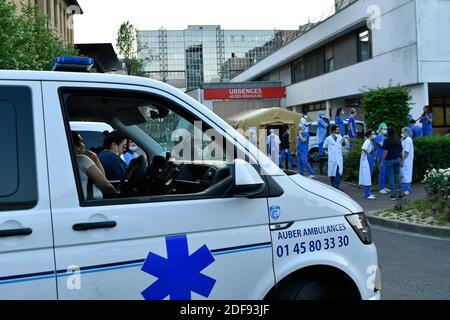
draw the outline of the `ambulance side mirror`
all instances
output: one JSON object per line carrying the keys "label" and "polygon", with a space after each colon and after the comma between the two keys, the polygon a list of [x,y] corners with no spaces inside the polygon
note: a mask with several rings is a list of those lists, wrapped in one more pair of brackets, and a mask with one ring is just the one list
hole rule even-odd
{"label": "ambulance side mirror", "polygon": [[235,196],[249,197],[254,196],[263,192],[265,187],[264,181],[259,174],[253,165],[241,159],[235,159],[234,164],[234,192]]}

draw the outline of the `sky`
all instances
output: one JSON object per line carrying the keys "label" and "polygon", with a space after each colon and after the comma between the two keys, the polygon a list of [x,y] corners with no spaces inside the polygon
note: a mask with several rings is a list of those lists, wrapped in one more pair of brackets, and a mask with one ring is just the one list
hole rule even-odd
{"label": "sky", "polygon": [[202,24],[221,25],[222,29],[298,29],[299,25],[308,22],[308,17],[315,20],[330,13],[334,4],[334,0],[208,0],[89,0],[77,0],[85,14],[74,17],[75,43],[115,43],[117,31],[123,22],[130,21],[139,30],[155,30],[163,27],[168,30],[181,30],[187,28],[187,25],[198,25]]}

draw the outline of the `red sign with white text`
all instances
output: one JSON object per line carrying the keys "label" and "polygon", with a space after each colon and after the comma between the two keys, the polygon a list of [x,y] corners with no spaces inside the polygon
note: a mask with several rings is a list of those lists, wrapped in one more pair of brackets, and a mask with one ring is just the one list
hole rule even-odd
{"label": "red sign with white text", "polygon": [[204,100],[218,100],[241,99],[280,99],[286,97],[286,89],[282,87],[278,87],[274,88],[240,88],[218,89],[204,89]]}

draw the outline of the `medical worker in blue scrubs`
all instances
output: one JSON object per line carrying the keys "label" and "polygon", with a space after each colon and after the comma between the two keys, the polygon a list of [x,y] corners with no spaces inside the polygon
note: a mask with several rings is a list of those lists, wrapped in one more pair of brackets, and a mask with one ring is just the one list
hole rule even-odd
{"label": "medical worker in blue scrubs", "polygon": [[317,132],[319,148],[319,156],[322,157],[324,156],[324,150],[323,146],[326,138],[327,136],[327,132],[328,124],[324,121],[325,116],[324,112],[320,112],[319,115],[318,124],[318,128]]}
{"label": "medical worker in blue scrubs", "polygon": [[385,123],[381,123],[378,128],[378,133],[374,140],[375,144],[377,162],[379,170],[379,192],[382,194],[386,194],[390,192],[390,191],[386,186],[387,180],[386,167],[381,165],[382,158],[383,154],[383,145],[385,138],[387,134],[387,126]]}
{"label": "medical worker in blue scrubs", "polygon": [[335,125],[339,127],[341,135],[344,136],[345,134],[345,128],[344,117],[345,113],[342,107],[340,108],[338,108],[335,118]]}
{"label": "medical worker in blue scrubs", "polygon": [[304,176],[305,172],[305,166],[310,174],[310,178],[314,178],[316,177],[315,173],[308,160],[309,146],[309,138],[310,136],[305,127],[307,126],[301,125],[299,129],[299,133],[297,139],[297,145],[296,149],[298,162],[299,173]]}
{"label": "medical worker in blue scrubs", "polygon": [[425,137],[430,136],[432,135],[433,125],[433,115],[432,110],[430,106],[426,106],[423,108],[423,112],[424,111],[422,115],[419,119],[422,124],[422,136]]}

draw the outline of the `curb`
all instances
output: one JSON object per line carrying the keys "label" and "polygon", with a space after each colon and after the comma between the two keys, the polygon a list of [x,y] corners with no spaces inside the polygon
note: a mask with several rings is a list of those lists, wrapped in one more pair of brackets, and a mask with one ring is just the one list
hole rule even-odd
{"label": "curb", "polygon": [[370,223],[378,226],[396,229],[408,232],[436,237],[445,238],[450,238],[450,228],[442,227],[427,226],[404,222],[396,221],[374,216],[372,212],[368,212],[367,217]]}

